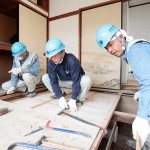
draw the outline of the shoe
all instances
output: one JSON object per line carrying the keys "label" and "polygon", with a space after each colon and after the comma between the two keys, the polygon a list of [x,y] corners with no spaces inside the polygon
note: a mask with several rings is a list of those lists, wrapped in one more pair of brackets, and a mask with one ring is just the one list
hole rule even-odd
{"label": "shoe", "polygon": [[[50,97],[53,99],[57,99],[56,95],[54,95]],[[64,98],[67,94],[65,93],[67,92],[64,92],[62,94]]]}
{"label": "shoe", "polygon": [[77,99],[76,102],[76,104],[79,108],[82,104],[83,106],[83,101],[81,101]]}
{"label": "shoe", "polygon": [[136,149],[136,141],[134,140],[126,140],[126,142],[125,142],[127,146],[128,146],[133,149]]}
{"label": "shoe", "polygon": [[28,93],[28,89],[26,87],[26,90],[21,94],[24,96],[26,96]]}
{"label": "shoe", "polygon": [[34,97],[36,95],[35,90],[32,92],[28,92],[28,94],[26,96],[30,98]]}

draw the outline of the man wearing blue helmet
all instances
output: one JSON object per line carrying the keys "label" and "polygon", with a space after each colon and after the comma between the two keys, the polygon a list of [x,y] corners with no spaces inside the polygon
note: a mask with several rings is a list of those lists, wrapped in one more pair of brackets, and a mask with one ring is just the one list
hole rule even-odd
{"label": "man wearing blue helmet", "polygon": [[35,92],[36,85],[40,82],[40,78],[39,74],[40,70],[39,59],[37,54],[30,52],[27,51],[27,48],[23,43],[19,42],[15,42],[12,46],[11,48],[12,54],[14,58],[13,60],[13,64],[12,69],[8,72],[11,73],[11,80],[2,84],[2,89],[8,92],[7,93],[7,94],[11,94],[15,92],[16,90],[24,92],[23,95],[25,95],[29,97],[31,97],[35,96],[36,93]]}
{"label": "man wearing blue helmet", "polygon": [[[48,57],[48,74],[45,74],[42,78],[42,80],[45,85],[49,90],[50,91],[55,93],[55,95],[59,102],[59,106],[63,109],[69,107],[71,111],[77,111],[77,107],[76,104],[77,100],[82,101],[86,99],[88,91],[90,90],[91,86],[91,80],[89,76],[85,75],[85,73],[83,69],[80,64],[79,60],[72,54],[68,53],[65,53],[65,46],[62,42],[62,41],[56,38],[51,38],[46,44],[46,57]],[[70,100],[67,102],[61,88],[59,87],[63,87],[72,88],[72,94]]]}
{"label": "man wearing blue helmet", "polygon": [[[105,24],[99,28],[96,34],[96,40],[98,44],[101,48],[105,48],[109,53],[117,57],[123,57],[125,61],[129,64],[136,79],[138,80],[139,84],[139,92],[135,94],[134,98],[137,100],[138,98],[139,111],[138,109],[137,115],[132,125],[133,139],[134,137],[135,141],[139,134],[141,149],[144,150],[149,150],[150,148],[150,64],[150,52],[150,42],[143,39],[139,39],[135,40],[130,36],[123,30],[113,25],[109,24]],[[135,144],[134,143],[130,141],[132,143],[127,143],[131,146]]]}

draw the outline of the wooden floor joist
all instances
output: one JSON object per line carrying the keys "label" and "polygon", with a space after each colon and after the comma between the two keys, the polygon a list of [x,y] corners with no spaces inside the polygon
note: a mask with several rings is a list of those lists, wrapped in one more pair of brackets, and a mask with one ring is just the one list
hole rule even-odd
{"label": "wooden floor joist", "polygon": [[120,90],[108,89],[96,88],[92,87],[91,90],[96,91],[108,93],[111,93],[118,94],[118,93],[122,95],[134,95],[135,92],[137,92],[137,88],[136,90],[134,89],[135,90],[130,90],[129,88],[124,90],[122,89]]}
{"label": "wooden floor joist", "polygon": [[116,121],[125,123],[132,124],[136,116],[137,115],[129,113],[123,112],[115,111],[113,115],[113,118],[112,119],[116,120]]}
{"label": "wooden floor joist", "polygon": [[[3,100],[7,101],[11,101],[18,98],[22,98],[26,96],[22,95],[22,92],[15,92],[15,93],[8,95],[7,94],[0,96],[0,99]],[[41,84],[37,86],[36,89],[36,93],[39,93],[47,91],[47,88],[42,84]]]}

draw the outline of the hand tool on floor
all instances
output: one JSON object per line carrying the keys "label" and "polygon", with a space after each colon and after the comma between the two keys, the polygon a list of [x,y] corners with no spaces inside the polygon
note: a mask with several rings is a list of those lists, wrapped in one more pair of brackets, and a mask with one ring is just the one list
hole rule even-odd
{"label": "hand tool on floor", "polygon": [[81,135],[86,137],[91,138],[91,135],[87,133],[78,131],[71,130],[60,128],[58,128],[50,126],[50,122],[49,120],[45,126],[46,129],[48,129],[62,132],[76,134]]}
{"label": "hand tool on floor", "polygon": [[44,129],[41,127],[40,127],[37,129],[32,131],[25,135],[23,136],[27,136],[35,133]]}
{"label": "hand tool on floor", "polygon": [[48,140],[46,136],[43,135],[36,143],[36,145],[41,145],[42,143],[42,146],[46,146],[49,147],[50,146],[51,147],[60,148],[64,150],[80,150],[82,149],[78,148],[66,145],[58,143]]}
{"label": "hand tool on floor", "polygon": [[0,108],[0,116],[1,116],[9,112],[8,108]]}
{"label": "hand tool on floor", "polygon": [[50,147],[38,146],[40,145],[26,143],[22,142],[17,142],[12,144],[6,149],[8,150],[12,150],[13,148],[17,146],[21,147],[30,148],[36,150],[64,150],[62,149],[54,148]]}
{"label": "hand tool on floor", "polygon": [[94,126],[95,126],[101,129],[102,131],[103,129],[104,134],[108,132],[107,131],[105,128],[101,127],[100,126],[85,120],[70,114],[64,111],[68,109],[64,108],[64,109],[60,111],[57,115],[65,114],[66,115],[81,122]]}

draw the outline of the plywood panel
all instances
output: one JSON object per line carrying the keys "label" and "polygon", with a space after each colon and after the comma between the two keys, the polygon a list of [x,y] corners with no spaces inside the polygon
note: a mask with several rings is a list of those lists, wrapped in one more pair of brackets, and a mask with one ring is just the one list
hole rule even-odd
{"label": "plywood panel", "polygon": [[[29,108],[25,108],[17,105],[2,101],[0,101],[0,106],[2,107],[6,107],[12,110],[11,112],[6,114],[6,115],[1,116],[0,125],[0,132],[2,137],[3,137],[1,141],[0,142],[0,149],[7,149],[7,147],[11,144],[15,142],[22,142],[35,143],[40,139],[42,135],[49,137],[51,141],[70,146],[77,147],[83,150],[89,150],[99,130],[97,127],[90,126],[80,122],[73,121],[69,119],[65,118],[63,118],[60,116],[53,115],[50,113],[46,113],[37,111]],[[50,120],[51,126],[54,127],[67,129],[77,131],[83,132],[87,133],[91,135],[91,138],[80,135],[63,132],[60,132],[52,130],[47,130],[45,129],[29,136],[23,136],[26,134],[38,128],[39,126],[44,127],[46,124],[48,120]],[[61,136],[61,141],[60,139]]]}
{"label": "plywood panel", "polygon": [[92,92],[90,96],[88,98],[85,103],[82,107],[79,107],[79,111],[75,112],[71,112],[71,114],[78,117],[93,123],[104,128],[107,128],[108,125],[115,109],[116,108],[118,103],[120,99],[120,95],[107,94],[95,92]]}
{"label": "plywood panel", "polygon": [[[66,111],[69,113],[80,118],[88,121],[98,125],[104,128],[107,128],[107,126],[109,123],[111,117],[120,99],[120,95],[106,94],[98,92],[90,91],[86,100],[82,106],[80,107],[78,107],[78,111],[76,112],[72,112]],[[62,110],[59,106],[58,104],[58,100],[53,100],[49,97],[53,94],[47,92],[40,94],[37,96],[31,99],[32,98],[25,98],[19,101],[13,102],[18,105],[18,106],[23,105],[24,107],[31,108],[33,107],[35,110],[43,112],[49,112],[54,115],[55,115]],[[47,101],[49,102],[45,104],[38,107],[37,107],[34,108],[34,105],[35,106],[41,103],[47,102]],[[68,94],[66,98],[68,101],[70,97],[71,96],[69,92],[67,92]],[[67,118],[69,117],[65,116],[63,117]]]}
{"label": "plywood panel", "polygon": [[36,53],[39,55],[40,61],[41,72],[41,76],[47,72],[46,58],[43,54],[45,51],[45,46],[47,39],[47,18],[44,17],[26,7],[20,4],[19,7],[19,38],[20,42],[23,42],[27,47],[28,51],[31,51]]}
{"label": "plywood panel", "polygon": [[[33,98],[23,98],[19,100],[12,103],[0,102],[0,107],[7,107],[12,109],[12,113],[5,117],[5,119],[0,126],[0,127],[5,125],[5,121],[7,122],[6,127],[9,131],[11,127],[9,126],[10,124],[15,128],[11,131],[18,136],[10,142],[12,142],[15,140],[19,140],[26,141],[35,142],[40,136],[45,135],[50,136],[51,140],[55,142],[67,144],[68,142],[72,146],[78,147],[84,150],[89,150],[94,149],[95,141],[97,145],[102,140],[103,136],[103,131],[96,127],[91,125],[86,124],[65,115],[58,116],[57,113],[62,110],[58,104],[58,100],[53,100],[49,97],[53,94],[49,92],[39,94]],[[106,94],[94,91],[89,91],[87,99],[81,107],[78,107],[78,111],[70,113],[68,109],[67,112],[77,117],[93,123],[97,125],[107,129],[107,127],[110,121],[114,111],[120,99],[120,95]],[[84,137],[76,137],[76,135],[61,134],[54,132],[48,132],[43,131],[31,136],[35,140],[31,140],[29,136],[29,138],[20,137],[35,127],[41,126],[45,125],[47,120],[51,120],[53,126],[64,128],[72,129],[90,133],[92,136],[92,140]],[[72,90],[64,89],[67,93],[66,99],[69,100],[71,91]],[[2,131],[3,134],[6,134],[5,131]],[[9,136],[12,136],[10,132]],[[59,140],[62,136],[61,141]],[[7,144],[6,140],[4,143]]]}
{"label": "plywood panel", "polygon": [[82,11],[82,31],[81,42],[82,40],[81,47],[81,61],[82,65],[85,70],[86,73],[91,76],[93,83],[93,87],[109,88],[114,89],[120,89],[120,64],[121,66],[120,58],[117,58],[111,55],[106,51],[100,48],[96,42],[96,32],[99,27],[104,24],[108,23],[116,25],[120,27],[121,25],[121,3],[119,2],[117,3],[116,3],[100,7],[84,11]]}

